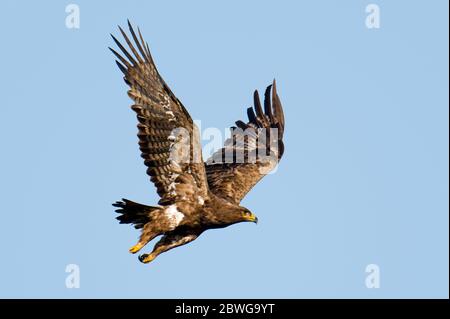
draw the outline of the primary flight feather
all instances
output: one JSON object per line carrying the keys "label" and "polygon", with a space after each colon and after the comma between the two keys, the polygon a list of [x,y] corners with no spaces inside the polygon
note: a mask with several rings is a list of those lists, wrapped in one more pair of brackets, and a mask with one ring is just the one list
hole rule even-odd
{"label": "primary flight feather", "polygon": [[139,256],[139,260],[145,263],[151,262],[160,254],[168,250],[191,242],[207,229],[222,228],[240,222],[257,222],[257,217],[246,208],[239,205],[242,199],[258,181],[274,168],[283,155],[284,116],[282,106],[276,91],[276,82],[266,88],[262,107],[257,90],[254,94],[254,108],[247,108],[248,122],[238,121],[232,131],[232,136],[224,142],[224,147],[213,154],[205,163],[202,159],[200,139],[198,130],[188,112],[161,77],[153,61],[148,45],[144,41],[139,28],[137,34],[128,21],[131,38],[119,27],[120,31],[131,53],[112,35],[113,39],[121,53],[109,48],[117,58],[116,63],[124,75],[124,80],[130,88],[128,95],[135,103],[130,107],[137,113],[139,147],[150,179],[154,184],[160,199],[157,206],[148,206],[124,199],[113,204],[120,215],[117,219],[122,223],[132,224],[142,232],[138,243],[130,249],[130,253],[136,253],[157,236],[162,235],[151,253]]}

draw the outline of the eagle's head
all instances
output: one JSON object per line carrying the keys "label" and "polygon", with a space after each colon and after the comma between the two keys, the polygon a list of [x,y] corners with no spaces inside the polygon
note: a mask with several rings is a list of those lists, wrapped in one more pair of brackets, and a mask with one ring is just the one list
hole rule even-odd
{"label": "eagle's head", "polygon": [[251,211],[244,207],[240,207],[241,209],[240,213],[241,215],[242,220],[240,221],[252,222],[257,223],[258,221],[258,219],[256,215],[251,212]]}
{"label": "eagle's head", "polygon": [[230,224],[238,223],[243,222],[252,222],[257,223],[258,219],[255,214],[254,214],[248,209],[244,207],[240,206],[233,206],[235,207],[230,207],[226,213],[224,214],[228,219]]}
{"label": "eagle's head", "polygon": [[218,228],[226,227],[233,224],[243,222],[252,222],[257,223],[258,219],[255,214],[254,214],[247,208],[229,203],[223,203],[214,213],[214,214],[209,216],[210,227],[215,228],[220,227]]}

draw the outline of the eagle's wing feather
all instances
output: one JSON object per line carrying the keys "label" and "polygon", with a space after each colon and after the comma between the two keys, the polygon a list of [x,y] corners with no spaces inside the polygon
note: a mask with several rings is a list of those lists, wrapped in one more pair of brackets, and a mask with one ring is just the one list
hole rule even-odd
{"label": "eagle's wing feather", "polygon": [[[135,46],[130,40],[124,31],[119,27],[131,53],[112,35],[114,41],[122,52],[123,56],[113,49],[109,48],[118,59],[116,63],[124,74],[124,80],[130,87],[128,94],[135,103],[130,107],[137,113],[139,146],[147,169],[147,173],[156,187],[158,193],[161,197],[160,204],[169,204],[186,195],[194,190],[200,196],[206,197],[208,191],[205,170],[201,156],[200,139],[196,128],[189,114],[183,105],[175,96],[160,75],[154,63],[148,47],[138,29],[139,39],[134,31],[129,21],[128,24]],[[183,137],[188,137],[187,143]],[[185,135],[180,134],[185,131]]]}
{"label": "eagle's wing feather", "polygon": [[210,191],[216,195],[238,205],[242,199],[256,183],[274,168],[283,155],[284,149],[283,139],[284,127],[284,116],[282,106],[276,91],[275,79],[273,84],[267,87],[265,92],[264,109],[261,105],[258,92],[254,91],[254,108],[248,108],[247,113],[249,120],[246,124],[242,121],[235,122],[239,130],[233,128],[231,137],[225,141],[224,147],[213,154],[205,164],[207,177]]}

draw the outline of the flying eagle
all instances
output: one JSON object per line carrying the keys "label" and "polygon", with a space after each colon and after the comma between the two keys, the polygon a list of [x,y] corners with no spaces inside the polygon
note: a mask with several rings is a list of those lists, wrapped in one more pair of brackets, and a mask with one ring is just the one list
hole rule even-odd
{"label": "flying eagle", "polygon": [[258,181],[272,170],[277,165],[283,154],[284,115],[280,100],[277,94],[275,81],[265,90],[263,107],[259,99],[258,90],[254,92],[254,108],[247,108],[248,122],[236,121],[236,127],[231,127],[232,135],[225,142],[223,148],[215,152],[206,162],[202,161],[200,139],[198,130],[187,110],[172,92],[160,75],[153,61],[148,45],[144,40],[139,29],[137,36],[128,20],[129,29],[133,43],[119,25],[120,31],[129,48],[130,52],[111,34],[114,41],[123,54],[119,54],[116,50],[109,48],[117,58],[116,63],[124,75],[124,80],[130,88],[128,95],[135,102],[131,107],[137,114],[139,147],[150,179],[154,184],[160,199],[157,206],[148,206],[124,199],[113,204],[120,215],[116,218],[122,223],[133,224],[136,229],[142,229],[138,243],[130,249],[130,253],[136,253],[155,237],[162,235],[151,253],[139,256],[140,262],[149,263],[165,251],[188,243],[194,240],[207,229],[222,228],[240,222],[257,222],[257,217],[246,208],[239,205],[243,198]]}

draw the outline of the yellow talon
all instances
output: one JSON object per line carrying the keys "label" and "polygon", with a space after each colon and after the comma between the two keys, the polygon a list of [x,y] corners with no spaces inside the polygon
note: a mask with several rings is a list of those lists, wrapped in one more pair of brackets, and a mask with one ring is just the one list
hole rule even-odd
{"label": "yellow talon", "polygon": [[140,243],[137,244],[129,249],[129,252],[134,254],[135,253],[139,251],[139,250],[143,248],[144,245]]}
{"label": "yellow talon", "polygon": [[146,254],[139,256],[139,260],[143,263],[148,263],[152,261],[157,257],[152,254]]}

